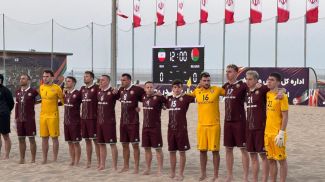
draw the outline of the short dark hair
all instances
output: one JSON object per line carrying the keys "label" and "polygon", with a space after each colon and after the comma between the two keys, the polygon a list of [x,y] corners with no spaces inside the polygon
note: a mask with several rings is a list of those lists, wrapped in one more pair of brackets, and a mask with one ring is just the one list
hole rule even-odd
{"label": "short dark hair", "polygon": [[239,69],[237,65],[233,64],[229,64],[228,66],[227,64],[227,68],[231,68],[235,70],[237,73],[239,70]]}
{"label": "short dark hair", "polygon": [[27,73],[23,73],[19,76],[26,76],[28,80],[31,80],[31,78]]}
{"label": "short dark hair", "polygon": [[122,77],[127,77],[130,81],[132,79],[131,75],[128,73],[124,73],[123,72]]}
{"label": "short dark hair", "polygon": [[76,78],[72,76],[67,76],[66,79],[71,79],[76,85],[77,81]]}
{"label": "short dark hair", "polygon": [[202,72],[200,75],[200,79],[202,79],[204,77],[210,77],[210,74],[207,72]]}
{"label": "short dark hair", "polygon": [[109,75],[105,74],[104,74],[100,76],[105,77],[109,80],[110,82],[111,80],[111,79]]}
{"label": "short dark hair", "polygon": [[282,75],[280,73],[276,72],[272,72],[269,76],[269,77],[273,77],[277,79],[276,80],[280,82],[282,79]]}
{"label": "short dark hair", "polygon": [[177,85],[183,86],[183,82],[181,80],[177,79],[176,79],[172,82],[172,86]]}
{"label": "short dark hair", "polygon": [[4,78],[4,77],[1,73],[0,75],[0,84],[3,84]]}
{"label": "short dark hair", "polygon": [[51,77],[54,77],[54,74],[52,70],[45,70],[44,69],[43,74],[46,73],[51,75]]}
{"label": "short dark hair", "polygon": [[153,82],[151,81],[146,81],[144,85],[149,84],[153,84]]}
{"label": "short dark hair", "polygon": [[91,71],[85,71],[84,74],[89,74],[94,80],[95,76],[94,73]]}

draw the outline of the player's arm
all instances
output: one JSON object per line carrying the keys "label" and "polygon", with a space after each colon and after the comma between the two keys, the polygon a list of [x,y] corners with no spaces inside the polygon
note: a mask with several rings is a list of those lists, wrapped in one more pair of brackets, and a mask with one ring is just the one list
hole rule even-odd
{"label": "player's arm", "polygon": [[193,97],[196,97],[196,90],[199,89],[198,87],[196,88],[191,92],[186,93],[186,95]]}
{"label": "player's arm", "polygon": [[5,96],[6,94],[6,101],[8,105],[9,110],[11,111],[14,107],[15,104],[14,101],[13,97],[10,91],[8,90],[10,89],[6,89],[5,93],[6,92]]}
{"label": "player's arm", "polygon": [[59,86],[58,88],[58,97],[59,103],[58,101],[58,106],[62,106],[64,103],[64,95],[62,90]]}
{"label": "player's arm", "polygon": [[280,101],[281,105],[281,109],[282,119],[281,127],[278,134],[275,138],[275,142],[278,147],[283,147],[284,145],[284,136],[288,122],[288,97],[285,95],[283,99]]}

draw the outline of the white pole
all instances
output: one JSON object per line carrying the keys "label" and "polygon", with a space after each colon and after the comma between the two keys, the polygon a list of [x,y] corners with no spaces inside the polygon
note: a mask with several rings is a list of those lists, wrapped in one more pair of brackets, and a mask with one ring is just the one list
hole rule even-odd
{"label": "white pole", "polygon": [[117,22],[116,11],[117,7],[116,6],[117,0],[112,0],[112,16],[111,35],[111,75],[110,75],[112,79],[111,84],[114,87],[116,87],[117,83],[117,72],[116,74],[117,68],[117,31]]}

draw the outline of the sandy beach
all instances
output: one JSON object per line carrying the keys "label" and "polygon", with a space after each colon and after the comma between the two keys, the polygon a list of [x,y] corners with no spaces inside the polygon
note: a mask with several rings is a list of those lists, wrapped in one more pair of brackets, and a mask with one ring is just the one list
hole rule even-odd
{"label": "sandy beach", "polygon": [[[162,129],[164,145],[164,174],[160,177],[155,177],[155,172],[157,164],[154,151],[153,155],[152,175],[146,176],[141,174],[145,168],[144,155],[144,149],[141,149],[140,169],[140,174],[132,174],[133,170],[133,158],[131,154],[130,172],[121,174],[111,171],[111,155],[109,145],[108,148],[107,169],[100,172],[96,170],[96,165],[94,153],[92,167],[89,169],[85,169],[86,158],[84,141],[81,142],[82,146],[82,150],[81,163],[79,167],[73,167],[69,166],[70,158],[68,152],[68,144],[64,141],[63,130],[63,109],[61,106],[61,118],[60,122],[61,136],[59,137],[60,145],[58,162],[55,163],[51,162],[52,156],[52,146],[50,146],[49,157],[50,162],[45,165],[41,165],[41,139],[38,135],[36,138],[38,150],[37,148],[36,164],[29,164],[30,157],[29,145],[27,141],[26,164],[18,164],[19,159],[18,140],[14,127],[11,132],[12,148],[9,160],[0,160],[0,171],[1,181],[99,181],[173,181],[168,177],[169,167],[169,155],[167,149],[167,134],[168,112],[163,110],[162,119]],[[287,181],[317,182],[325,180],[325,147],[324,143],[325,131],[325,124],[324,120],[325,114],[325,109],[321,108],[300,106],[290,106],[289,116],[287,149],[289,170]],[[191,145],[191,149],[187,153],[187,162],[185,170],[185,177],[184,181],[198,181],[200,173],[199,158],[199,153],[196,149],[197,104],[192,104],[187,114],[188,120],[188,128]],[[239,149],[235,149],[234,181],[241,181],[242,173],[241,157]],[[220,182],[224,180],[226,176],[225,155],[225,150],[222,146],[220,151],[221,159],[219,176]],[[207,167],[208,177],[207,181],[211,181],[213,174],[212,157],[210,153]],[[122,147],[120,143],[117,144],[119,151],[118,164],[119,170],[123,165],[122,153]],[[120,104],[117,104],[116,109],[118,122],[120,117]],[[39,132],[39,110],[40,108],[38,104],[37,109],[37,129]],[[220,103],[221,113],[221,118],[224,118],[224,103]],[[223,144],[223,130],[221,136],[221,144]],[[2,146],[1,154],[3,154],[4,146]],[[117,129],[117,135],[119,140],[119,132]],[[220,125],[223,127],[223,120]],[[142,122],[142,112],[140,118]]]}

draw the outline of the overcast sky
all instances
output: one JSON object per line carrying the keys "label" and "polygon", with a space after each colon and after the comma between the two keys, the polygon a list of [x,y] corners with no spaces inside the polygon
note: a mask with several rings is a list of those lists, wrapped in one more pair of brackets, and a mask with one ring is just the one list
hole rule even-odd
{"label": "overcast sky", "polygon": [[[51,23],[47,21],[53,18],[61,25],[72,28],[80,27],[88,24],[93,21],[99,24],[109,24],[111,20],[111,0],[30,0],[26,1],[16,0],[0,0],[0,12],[11,18],[6,18],[6,41],[7,49],[27,50],[31,48],[42,51],[50,51],[51,41]],[[252,26],[252,45],[251,62],[252,66],[274,66],[274,50],[275,45],[274,36],[274,19],[269,20],[276,15],[276,0],[263,0],[263,19],[268,20],[261,24]],[[68,69],[89,68],[91,55],[90,51],[91,45],[90,26],[74,31],[63,28],[55,23],[54,46],[55,51],[73,52],[74,56],[69,59]],[[279,66],[303,66],[303,27],[303,18],[279,25],[279,37],[278,58]],[[155,0],[143,0],[141,9],[142,19],[142,24],[146,26],[135,30],[135,68],[151,69],[151,48],[153,44],[153,23],[155,19]],[[248,33],[248,21],[244,21],[226,27],[226,63],[234,63],[247,67]],[[222,43],[222,24],[218,24],[207,24],[202,26],[202,44],[206,46],[206,69],[221,69]],[[320,68],[325,68],[325,19],[321,19],[320,23],[308,26],[308,66]],[[199,13],[199,0],[185,0],[184,11],[186,21],[193,24],[180,28],[178,33],[180,45],[198,45],[198,25]],[[109,67],[110,48],[109,43],[109,27],[95,26],[94,31],[94,48],[95,68],[105,68]],[[131,25],[131,17],[127,20],[119,18],[118,67],[125,69],[131,67],[131,34],[129,30]],[[174,24],[176,16],[176,0],[167,0],[166,15],[166,22],[167,26],[158,28],[157,33],[157,45],[174,45]],[[221,21],[224,16],[224,0],[209,0],[209,23]],[[235,21],[246,20],[249,16],[249,0],[235,0]],[[292,0],[290,6],[292,19],[302,17],[305,13],[305,0]],[[132,15],[132,0],[120,0],[120,9],[128,15]],[[325,2],[320,0],[320,17],[325,17]],[[17,22],[13,19],[19,20],[23,22],[34,23],[47,22],[43,24],[31,26]]]}

